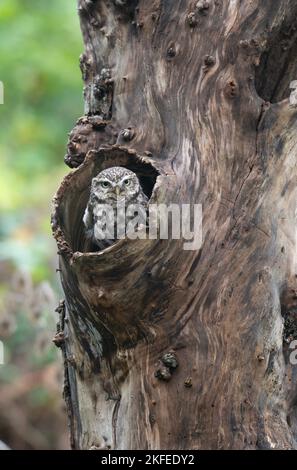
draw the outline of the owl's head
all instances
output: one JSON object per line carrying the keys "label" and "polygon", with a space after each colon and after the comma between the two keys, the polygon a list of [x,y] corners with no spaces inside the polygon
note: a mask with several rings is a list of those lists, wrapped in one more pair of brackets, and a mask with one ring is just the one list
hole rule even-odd
{"label": "owl's head", "polygon": [[123,167],[110,167],[99,173],[92,181],[92,187],[91,191],[94,197],[101,203],[112,204],[118,200],[125,201],[126,204],[133,200],[139,193],[141,189],[140,183],[136,174],[128,169]]}

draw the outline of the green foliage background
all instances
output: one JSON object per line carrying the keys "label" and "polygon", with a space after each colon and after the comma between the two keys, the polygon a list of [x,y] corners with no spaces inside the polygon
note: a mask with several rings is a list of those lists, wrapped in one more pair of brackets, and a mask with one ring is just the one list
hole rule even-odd
{"label": "green foliage background", "polygon": [[[49,202],[63,174],[68,170],[63,163],[67,133],[73,126],[74,122],[82,113],[82,88],[78,62],[78,57],[82,50],[82,44],[75,0],[0,0],[0,77],[5,89],[5,103],[0,108],[0,143],[1,169],[0,173],[1,241],[0,257],[6,257],[9,253],[15,262],[31,268],[38,279],[48,273],[44,263],[46,256],[45,245],[50,234],[49,225]],[[14,236],[17,229],[24,226],[28,229],[18,236]],[[35,230],[30,234],[30,228]]]}
{"label": "green foliage background", "polygon": [[[53,336],[55,319],[49,310],[52,299],[42,300],[41,296],[48,297],[48,285],[52,289],[57,301],[61,295],[55,270],[57,266],[56,246],[51,236],[50,223],[50,213],[51,199],[67,169],[63,162],[63,157],[66,152],[67,133],[71,130],[77,118],[83,114],[82,84],[78,63],[78,58],[83,48],[75,0],[0,0],[0,79],[4,85],[4,104],[0,106],[0,289],[0,337],[6,348],[5,365],[0,366],[0,385],[17,384],[25,374],[59,361],[56,350],[51,346],[44,351],[33,346],[45,329]],[[22,411],[28,406],[28,416],[21,422],[28,420],[28,429],[45,427],[50,435],[43,441],[31,439],[23,442],[18,432],[9,421],[9,411],[5,417],[0,414],[0,439],[6,440],[13,447],[37,448],[41,446],[50,448],[59,447],[58,439],[46,418],[43,423],[41,417],[50,407],[53,417],[57,411],[55,397],[38,383],[32,383],[32,388],[22,403]],[[14,323],[7,334],[1,328],[14,316]],[[32,316],[32,310],[39,315]],[[9,405],[17,407],[17,402]],[[14,440],[14,431],[18,438]]]}

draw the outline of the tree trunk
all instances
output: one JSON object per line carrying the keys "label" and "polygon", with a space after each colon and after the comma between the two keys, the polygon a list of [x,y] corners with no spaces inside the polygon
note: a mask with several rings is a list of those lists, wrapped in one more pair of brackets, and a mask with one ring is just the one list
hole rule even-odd
{"label": "tree trunk", "polygon": [[[64,179],[54,200],[53,229],[59,249],[61,276],[66,301],[59,306],[60,320],[55,342],[62,347],[65,367],[65,396],[70,422],[72,447],[78,449],[216,449],[297,448],[296,369],[289,362],[289,341],[297,337],[295,241],[297,109],[289,103],[290,82],[297,78],[297,3],[293,0],[242,1],[238,0],[138,0],[80,0],[78,8],[85,45],[81,66],[84,81],[85,113],[71,132],[65,161],[71,167],[79,167]],[[91,179],[104,167],[125,165],[140,176],[152,202],[203,204],[203,245],[198,251],[184,251],[183,240],[121,240],[103,252],[90,252],[84,234],[82,219],[89,195]]]}

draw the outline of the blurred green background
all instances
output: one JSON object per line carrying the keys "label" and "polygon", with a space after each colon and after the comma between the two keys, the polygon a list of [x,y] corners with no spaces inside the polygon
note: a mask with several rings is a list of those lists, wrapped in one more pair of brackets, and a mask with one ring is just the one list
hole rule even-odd
{"label": "blurred green background", "polygon": [[60,352],[56,351],[51,341],[55,331],[56,315],[54,309],[58,301],[62,297],[56,272],[58,264],[55,244],[51,237],[50,222],[51,199],[67,169],[62,161],[66,150],[67,134],[83,111],[82,87],[78,58],[83,48],[76,8],[76,0],[0,0],[0,79],[4,85],[4,104],[0,105],[0,155],[1,161],[0,186],[0,339],[5,345],[5,364],[0,366],[0,439],[12,448],[43,449],[68,448],[65,411],[62,399],[62,374]]}

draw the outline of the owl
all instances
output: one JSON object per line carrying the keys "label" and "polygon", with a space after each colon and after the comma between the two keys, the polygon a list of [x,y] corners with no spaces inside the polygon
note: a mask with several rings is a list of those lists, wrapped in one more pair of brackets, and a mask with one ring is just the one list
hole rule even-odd
{"label": "owl", "polygon": [[142,225],[146,225],[146,221],[148,202],[148,198],[144,192],[137,176],[133,171],[123,167],[110,167],[100,172],[97,176],[92,179],[90,195],[89,200],[83,218],[87,236],[101,250],[113,244],[117,239],[124,238],[130,223],[134,220],[136,213],[138,217],[138,222],[141,221]]}

